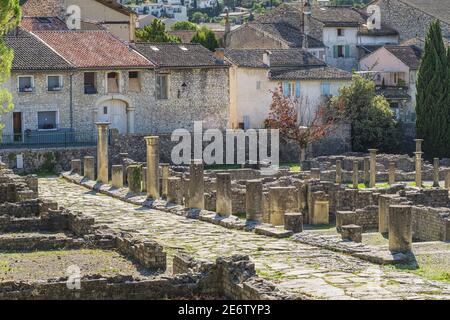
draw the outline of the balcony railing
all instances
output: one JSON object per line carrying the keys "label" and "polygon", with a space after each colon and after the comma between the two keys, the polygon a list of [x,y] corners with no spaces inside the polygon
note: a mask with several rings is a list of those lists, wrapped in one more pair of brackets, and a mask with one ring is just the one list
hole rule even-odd
{"label": "balcony railing", "polygon": [[40,131],[30,131],[19,134],[6,134],[1,136],[0,149],[41,148],[65,148],[81,146],[95,146],[97,142],[97,136],[94,131],[88,132],[81,132],[66,130],[59,130],[50,132]]}

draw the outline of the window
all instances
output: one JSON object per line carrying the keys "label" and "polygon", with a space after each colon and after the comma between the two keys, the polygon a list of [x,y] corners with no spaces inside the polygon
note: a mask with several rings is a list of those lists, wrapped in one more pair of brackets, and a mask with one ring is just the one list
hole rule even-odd
{"label": "window", "polygon": [[338,28],[337,31],[337,36],[341,37],[344,36],[344,29],[340,28]]}
{"label": "window", "polygon": [[140,92],[141,90],[140,85],[140,81],[139,72],[135,71],[131,71],[130,73],[129,71],[129,91],[134,92]]}
{"label": "window", "polygon": [[107,92],[110,93],[119,93],[120,91],[119,77],[119,73],[115,72],[111,72],[107,74]]}
{"label": "window", "polygon": [[346,58],[350,57],[350,47],[347,45],[336,45],[338,46],[334,46],[334,58]]}
{"label": "window", "polygon": [[298,81],[296,82],[283,82],[282,86],[283,88],[283,95],[286,97],[294,97],[299,98],[300,96],[300,82]]}
{"label": "window", "polygon": [[41,130],[52,130],[57,129],[57,123],[56,118],[57,120],[57,115],[56,111],[47,111],[45,112],[38,112],[38,129]]}
{"label": "window", "polygon": [[84,73],[84,90],[85,94],[95,94],[97,93],[96,74],[95,72],[88,72]]}
{"label": "window", "polygon": [[48,91],[61,91],[62,89],[62,77],[60,76],[48,76],[47,79],[47,85]]}
{"label": "window", "polygon": [[106,115],[108,114],[108,108],[109,107],[105,106],[103,108],[103,114]]}
{"label": "window", "polygon": [[18,84],[19,92],[33,92],[34,90],[34,78],[31,76],[19,76],[18,79]]}
{"label": "window", "polygon": [[156,95],[157,99],[168,99],[168,75],[157,75],[156,78]]}
{"label": "window", "polygon": [[321,86],[321,92],[322,96],[330,96],[331,94],[330,83],[322,83]]}

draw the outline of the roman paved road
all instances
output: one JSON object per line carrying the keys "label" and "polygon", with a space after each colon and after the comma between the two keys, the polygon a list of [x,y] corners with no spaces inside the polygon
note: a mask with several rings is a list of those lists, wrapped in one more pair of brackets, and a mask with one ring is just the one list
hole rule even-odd
{"label": "roman paved road", "polygon": [[345,255],[284,239],[275,239],[242,231],[232,230],[201,221],[188,219],[172,214],[138,207],[94,192],[58,178],[45,178],[39,180],[39,191],[41,197],[54,200],[64,207],[82,212],[95,218],[97,224],[107,224],[113,228],[135,233],[158,240],[166,249],[169,263],[176,250],[184,250],[199,258],[211,260],[219,256],[228,256],[234,254],[248,254],[255,263],[259,275],[276,283],[279,288],[292,294],[302,294],[321,299],[416,299],[420,298],[439,299],[450,299],[450,284],[427,280],[418,276],[389,267],[380,266]]}

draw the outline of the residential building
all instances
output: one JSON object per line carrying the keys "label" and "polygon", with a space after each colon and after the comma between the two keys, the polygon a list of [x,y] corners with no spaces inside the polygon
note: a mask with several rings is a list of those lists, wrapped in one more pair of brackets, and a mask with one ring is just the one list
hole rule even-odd
{"label": "residential building", "polygon": [[[73,11],[68,12],[68,8],[72,6],[79,6],[81,17],[80,15],[81,22],[98,24],[120,39],[126,41],[135,41],[135,31],[137,20],[137,15],[132,11],[115,0],[24,0],[20,0],[24,17],[58,17],[63,21],[72,17]],[[83,23],[81,23],[81,30],[84,30]]]}
{"label": "residential building", "polygon": [[301,3],[292,3],[290,4],[283,4],[236,30],[231,32],[227,40],[227,48],[288,48],[296,47],[303,48],[328,64],[349,71],[358,67],[358,62],[361,54],[360,47],[389,44],[398,44],[398,34],[395,30],[384,25],[378,30],[368,30],[366,25],[368,20],[367,14],[351,7],[345,6],[305,5]]}
{"label": "residential building", "polygon": [[219,50],[217,56],[204,47],[198,44],[142,43],[135,44],[136,50],[152,62],[155,66],[156,90],[155,94],[157,102],[151,111],[151,118],[158,132],[170,132],[176,128],[186,128],[191,129],[194,121],[204,121],[204,128],[220,128],[224,129],[228,127],[230,94],[229,89],[229,64],[224,59]]}
{"label": "residential building", "polygon": [[330,96],[337,94],[340,87],[350,82],[352,73],[329,66],[309,53],[299,48],[289,49],[228,49],[225,53],[227,60],[233,64],[230,73],[231,113],[231,128],[262,128],[269,115],[269,111],[272,100],[272,91],[281,87],[284,95],[294,98],[301,109],[301,122],[306,124],[315,113],[319,105],[323,104]]}
{"label": "residential building", "polygon": [[57,30],[28,32],[20,28],[16,34],[5,37],[6,42],[15,52],[11,77],[6,86],[13,94],[14,110],[2,116],[2,121],[6,126],[3,133],[10,141],[15,139],[19,142],[35,141],[49,135],[63,137],[67,132],[71,135],[96,135],[95,121],[109,121],[112,129],[117,129],[121,134],[132,133],[167,133],[179,128],[192,129],[193,121],[206,120],[209,126],[223,129],[227,127],[229,105],[228,64],[215,58],[212,52],[199,45],[166,45],[138,44],[134,48],[107,32],[100,30],[89,31]]}
{"label": "residential building", "polygon": [[377,92],[385,96],[389,102],[392,109],[395,114],[397,119],[406,122],[415,122],[416,90],[417,73],[420,65],[420,59],[422,51],[418,46],[412,45],[403,45],[399,46],[391,45],[386,45],[361,59],[360,64],[361,73],[366,75],[375,81]]}
{"label": "residential building", "polygon": [[436,19],[440,21],[443,34],[444,37],[450,39],[450,4],[448,0],[376,0],[369,3],[380,6],[381,16],[383,23],[399,31],[400,39],[404,41],[415,37],[424,38],[426,34],[427,27],[432,21]]}

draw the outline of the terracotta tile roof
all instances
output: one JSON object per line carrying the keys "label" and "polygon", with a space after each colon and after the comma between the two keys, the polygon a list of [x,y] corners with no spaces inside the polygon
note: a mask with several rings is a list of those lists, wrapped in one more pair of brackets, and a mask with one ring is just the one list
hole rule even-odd
{"label": "terracotta tile roof", "polygon": [[105,31],[40,31],[35,33],[36,35],[77,68],[91,69],[96,68],[122,68],[145,67],[153,67],[154,65],[147,59],[138,53],[129,46]]}
{"label": "terracotta tile roof", "polygon": [[399,0],[402,2],[410,6],[420,10],[450,25],[450,4],[448,0]]}
{"label": "terracotta tile roof", "polygon": [[184,67],[188,68],[197,67],[218,67],[228,66],[228,63],[221,63],[216,60],[213,53],[201,45],[199,44],[185,44],[163,43],[136,43],[135,48],[143,55],[159,67]]}
{"label": "terracotta tile roof", "polygon": [[[61,0],[20,0],[19,2],[22,7],[23,12],[24,16],[56,16],[60,14],[64,10],[61,4]],[[126,7],[121,4],[116,0],[84,0],[87,1],[95,1],[100,3],[118,12],[125,14],[129,16],[135,14],[132,10]]]}
{"label": "terracotta tile roof", "polygon": [[56,17],[24,17],[19,25],[26,30],[31,31],[40,31],[69,30],[65,22],[60,19]]}
{"label": "terracotta tile roof", "polygon": [[6,45],[14,50],[14,57],[12,67],[12,71],[26,71],[61,70],[68,70],[73,69],[70,63],[65,60],[44,43],[34,36],[23,31],[19,36],[8,36],[4,38]]}

